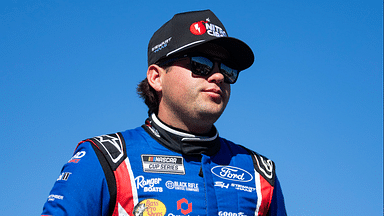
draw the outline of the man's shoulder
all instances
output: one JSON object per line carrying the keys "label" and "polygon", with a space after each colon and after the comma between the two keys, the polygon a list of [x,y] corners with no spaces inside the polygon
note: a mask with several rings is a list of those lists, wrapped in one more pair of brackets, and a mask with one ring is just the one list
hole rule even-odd
{"label": "man's shoulder", "polygon": [[[121,162],[125,159],[126,155],[126,150],[125,141],[121,132],[116,132],[118,133],[114,133],[97,136],[90,138],[86,139],[79,143],[80,146],[83,142],[87,142],[91,143],[99,159],[104,158],[106,159],[113,170],[115,170]],[[100,151],[101,155],[97,153],[99,153]],[[100,156],[103,155],[105,156]]]}
{"label": "man's shoulder", "polygon": [[141,126],[136,128],[127,130],[119,132],[106,134],[97,136],[90,138],[88,138],[80,142],[77,148],[83,144],[81,143],[87,143],[85,142],[91,143],[95,151],[100,152],[106,157],[108,161],[111,165],[115,164],[117,165],[121,163],[125,159],[126,155],[126,142],[127,138],[131,140],[133,136],[140,136],[141,130]]}
{"label": "man's shoulder", "polygon": [[275,181],[275,164],[272,160],[261,154],[246,147],[242,145],[233,143],[233,142],[223,138],[221,138],[227,145],[231,150],[235,150],[237,152],[246,152],[251,156],[254,166],[255,170],[265,179],[273,186]]}

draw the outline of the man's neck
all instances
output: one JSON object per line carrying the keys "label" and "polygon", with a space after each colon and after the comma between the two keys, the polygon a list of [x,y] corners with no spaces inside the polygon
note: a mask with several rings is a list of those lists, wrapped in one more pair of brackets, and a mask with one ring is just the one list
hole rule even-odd
{"label": "man's neck", "polygon": [[215,127],[213,126],[210,132],[206,134],[202,134],[198,135],[189,133],[176,128],[171,127],[158,119],[158,118],[155,114],[151,114],[142,127],[157,141],[165,147],[175,152],[185,155],[201,158],[201,154],[209,155],[213,155],[217,153],[220,149],[220,140],[219,135]]}
{"label": "man's neck", "polygon": [[158,115],[157,116],[161,121],[170,126],[190,133],[195,134],[204,134],[209,133],[213,126],[213,122],[209,121],[206,120],[208,119],[199,119],[197,120],[193,118],[186,118],[180,117],[180,118],[173,115],[163,115],[165,114],[159,111]]}

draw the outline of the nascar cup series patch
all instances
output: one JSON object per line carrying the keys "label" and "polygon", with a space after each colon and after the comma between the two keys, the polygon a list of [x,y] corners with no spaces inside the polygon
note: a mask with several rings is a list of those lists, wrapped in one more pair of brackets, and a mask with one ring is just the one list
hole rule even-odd
{"label": "nascar cup series patch", "polygon": [[141,155],[142,160],[143,170],[144,172],[157,173],[178,174],[183,175],[185,174],[185,170],[183,162],[183,157],[179,156],[159,155]]}

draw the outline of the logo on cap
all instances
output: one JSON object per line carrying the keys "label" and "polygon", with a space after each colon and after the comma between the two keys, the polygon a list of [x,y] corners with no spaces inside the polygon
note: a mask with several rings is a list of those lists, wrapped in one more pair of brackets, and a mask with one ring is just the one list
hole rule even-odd
{"label": "logo on cap", "polygon": [[195,35],[201,35],[205,33],[206,31],[205,25],[202,23],[208,23],[205,21],[198,21],[200,22],[196,22],[191,25],[190,28],[191,33]]}
{"label": "logo on cap", "polygon": [[218,37],[227,37],[227,35],[225,31],[219,26],[212,23],[210,23],[210,19],[208,18],[207,17],[206,21],[200,21],[192,23],[192,24],[190,27],[190,32],[195,35],[202,35],[206,33],[211,36]]}

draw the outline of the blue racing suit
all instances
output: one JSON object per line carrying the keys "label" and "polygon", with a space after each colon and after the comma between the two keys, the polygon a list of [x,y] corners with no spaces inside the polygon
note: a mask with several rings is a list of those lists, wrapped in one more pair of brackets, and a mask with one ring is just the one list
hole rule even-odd
{"label": "blue racing suit", "polygon": [[91,138],[80,143],[76,149],[74,155],[64,166],[44,206],[42,215],[90,215],[94,216],[119,215],[181,216],[188,215],[248,216],[253,215],[286,215],[283,197],[279,182],[276,176],[274,163],[270,160],[241,146],[219,137],[215,127],[207,136],[197,136],[171,128],[163,123],[153,114],[142,127],[118,133]]}

